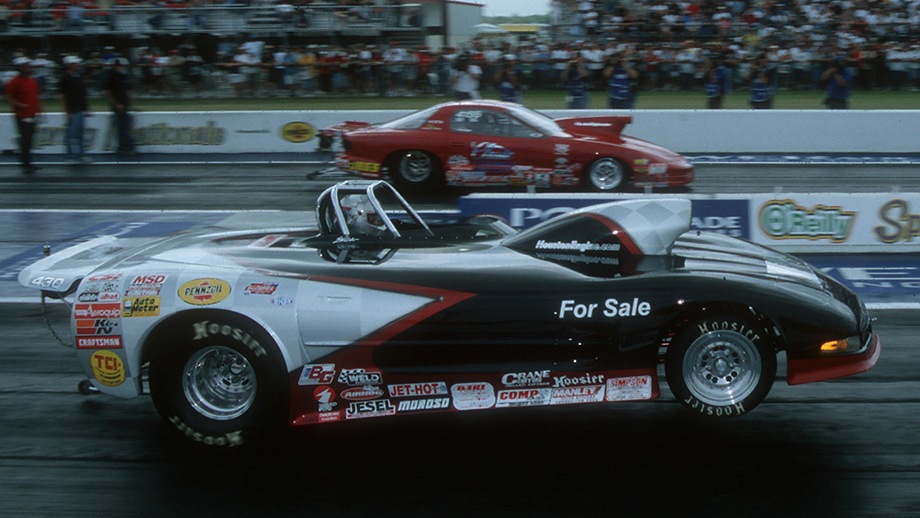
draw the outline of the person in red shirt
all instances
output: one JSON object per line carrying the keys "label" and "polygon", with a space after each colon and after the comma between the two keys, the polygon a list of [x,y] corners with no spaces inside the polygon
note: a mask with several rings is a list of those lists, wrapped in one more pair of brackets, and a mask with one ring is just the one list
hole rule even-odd
{"label": "person in red shirt", "polygon": [[31,153],[32,143],[38,117],[41,113],[40,94],[39,82],[32,76],[31,61],[25,57],[18,57],[13,60],[14,66],[18,67],[19,73],[8,82],[5,88],[6,97],[14,112],[19,135],[22,167],[24,173],[29,174],[34,172],[39,168],[31,163]]}

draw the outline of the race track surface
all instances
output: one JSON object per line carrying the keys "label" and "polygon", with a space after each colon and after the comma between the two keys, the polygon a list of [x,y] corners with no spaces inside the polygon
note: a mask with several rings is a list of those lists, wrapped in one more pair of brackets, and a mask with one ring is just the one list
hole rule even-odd
{"label": "race track surface", "polygon": [[[875,311],[883,348],[880,363],[869,372],[837,381],[787,387],[783,370],[766,402],[745,417],[718,423],[698,420],[679,407],[667,390],[655,401],[373,419],[299,429],[273,444],[249,446],[218,453],[188,444],[158,418],[149,397],[127,400],[78,394],[76,387],[82,376],[72,354],[49,334],[39,304],[0,304],[0,409],[0,502],[3,516],[97,516],[106,512],[137,516],[189,515],[198,516],[308,515],[327,516],[616,515],[639,516],[920,516],[920,359],[918,310]],[[39,246],[54,229],[40,226],[54,209],[85,211],[87,219],[103,209],[126,215],[139,210],[213,211],[205,225],[296,224],[309,214],[318,193],[341,177],[305,178],[324,166],[304,164],[154,164],[137,162],[72,168],[51,164],[35,176],[22,176],[14,165],[0,165],[0,207],[7,215],[2,247]],[[757,165],[717,164],[698,167],[698,180],[688,192],[920,192],[920,165]],[[415,201],[425,209],[451,207],[458,193],[453,192]],[[65,307],[51,303],[48,319],[61,333],[67,330]],[[188,224],[179,212],[161,216]]]}

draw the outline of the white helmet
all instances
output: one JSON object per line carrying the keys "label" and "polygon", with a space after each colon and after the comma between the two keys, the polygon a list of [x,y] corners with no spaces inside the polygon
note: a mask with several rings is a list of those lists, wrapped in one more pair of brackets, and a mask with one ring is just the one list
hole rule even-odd
{"label": "white helmet", "polygon": [[373,235],[378,236],[387,232],[387,227],[380,216],[365,195],[357,194],[351,194],[341,198],[341,207],[345,214],[347,225],[353,234]]}

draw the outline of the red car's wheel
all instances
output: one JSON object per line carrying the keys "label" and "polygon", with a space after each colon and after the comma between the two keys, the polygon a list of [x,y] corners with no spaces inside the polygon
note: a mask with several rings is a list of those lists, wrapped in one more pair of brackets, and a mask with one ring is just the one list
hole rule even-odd
{"label": "red car's wheel", "polygon": [[597,159],[588,167],[585,178],[587,186],[596,191],[610,191],[618,189],[625,183],[628,173],[626,168],[621,162],[616,159],[608,157]]}
{"label": "red car's wheel", "polygon": [[389,160],[389,173],[394,183],[400,190],[417,193],[435,190],[443,185],[441,165],[435,157],[424,151],[418,150],[402,151]]}
{"label": "red car's wheel", "polygon": [[747,319],[738,316],[725,315],[703,318],[691,323],[685,330],[678,335],[668,351],[665,365],[668,384],[677,399],[684,407],[703,416],[720,418],[736,416],[748,412],[763,401],[773,384],[777,366],[776,355],[765,331]]}

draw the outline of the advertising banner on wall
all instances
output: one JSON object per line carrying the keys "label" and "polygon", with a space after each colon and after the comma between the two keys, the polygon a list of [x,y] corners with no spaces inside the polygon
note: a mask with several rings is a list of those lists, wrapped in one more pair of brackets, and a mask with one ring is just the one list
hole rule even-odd
{"label": "advertising banner on wall", "polygon": [[840,248],[840,252],[846,252],[849,246],[870,246],[896,252],[898,248],[917,248],[920,243],[920,193],[856,194],[789,194],[753,195],[750,202],[752,238],[755,242],[770,246],[787,245],[824,245]]}

